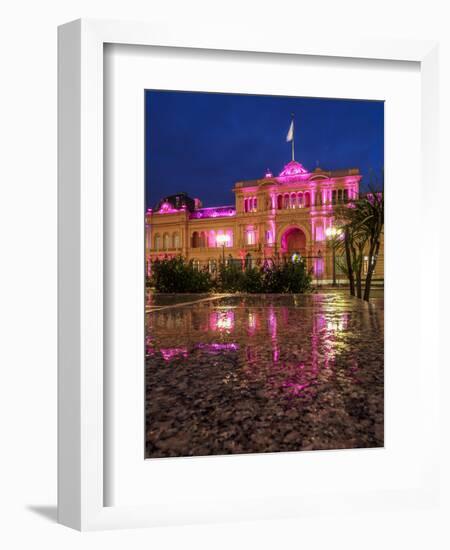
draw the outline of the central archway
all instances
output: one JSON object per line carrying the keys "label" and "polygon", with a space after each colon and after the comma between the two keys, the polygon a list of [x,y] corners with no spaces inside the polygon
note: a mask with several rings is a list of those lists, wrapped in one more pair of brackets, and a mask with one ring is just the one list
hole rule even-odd
{"label": "central archway", "polygon": [[306,235],[300,228],[296,227],[291,227],[286,230],[283,234],[281,240],[281,247],[283,255],[290,256],[295,253],[305,256],[306,254]]}

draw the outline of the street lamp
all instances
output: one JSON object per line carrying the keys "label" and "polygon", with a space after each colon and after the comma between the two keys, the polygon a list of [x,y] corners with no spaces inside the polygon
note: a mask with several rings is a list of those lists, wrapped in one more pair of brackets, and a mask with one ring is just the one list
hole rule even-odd
{"label": "street lamp", "polygon": [[336,244],[336,239],[342,234],[342,230],[333,226],[326,228],[325,233],[328,240],[331,241],[332,251],[332,274],[333,280],[332,285],[336,287],[336,256],[335,252]]}
{"label": "street lamp", "polygon": [[227,246],[230,241],[230,236],[226,234],[220,234],[216,236],[216,242],[217,244],[222,246],[223,254],[223,265],[225,265],[225,246]]}

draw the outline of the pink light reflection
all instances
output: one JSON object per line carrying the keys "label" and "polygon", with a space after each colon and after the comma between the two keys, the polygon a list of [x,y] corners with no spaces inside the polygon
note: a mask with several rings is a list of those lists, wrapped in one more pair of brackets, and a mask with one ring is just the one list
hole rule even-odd
{"label": "pink light reflection", "polygon": [[235,321],[235,315],[233,310],[218,310],[210,313],[210,318],[209,322],[210,330],[215,331],[231,331],[234,329]]}
{"label": "pink light reflection", "polygon": [[181,348],[169,348],[161,349],[159,350],[165,361],[169,361],[175,357],[187,357],[188,353],[187,348],[183,347]]}
{"label": "pink light reflection", "polygon": [[238,351],[239,347],[237,343],[211,343],[209,344],[198,344],[196,349],[200,349],[209,353],[216,354],[220,353],[224,351]]}

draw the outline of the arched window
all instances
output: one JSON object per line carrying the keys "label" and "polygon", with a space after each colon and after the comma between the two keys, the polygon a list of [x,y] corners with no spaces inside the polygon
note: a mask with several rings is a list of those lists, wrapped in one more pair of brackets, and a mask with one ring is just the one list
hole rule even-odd
{"label": "arched window", "polygon": [[309,192],[305,192],[304,195],[304,205],[305,207],[309,207],[311,206],[310,201],[310,194]]}
{"label": "arched window", "polygon": [[169,234],[165,233],[163,237],[163,248],[164,250],[168,250],[170,246],[169,241]]}
{"label": "arched window", "polygon": [[321,206],[322,204],[322,199],[321,192],[319,191],[317,191],[315,195],[315,206]]}
{"label": "arched window", "polygon": [[257,209],[257,199],[255,196],[253,199],[253,211],[255,211],[256,213]]}
{"label": "arched window", "polygon": [[192,235],[192,248],[197,248],[199,245],[199,236],[197,231],[194,231]]}
{"label": "arched window", "polygon": [[291,193],[290,200],[290,207],[292,208],[296,208],[296,195],[295,193]]}
{"label": "arched window", "polygon": [[338,203],[341,203],[342,201],[342,189],[339,189],[338,192]]}
{"label": "arched window", "polygon": [[277,207],[278,209],[282,209],[282,202],[283,198],[281,194],[279,194],[277,198]]}
{"label": "arched window", "polygon": [[208,242],[207,238],[207,234],[205,232],[201,232],[199,236],[199,246],[203,248],[203,247],[207,247],[207,242]]}
{"label": "arched window", "polygon": [[154,247],[156,251],[159,251],[161,248],[161,238],[159,234],[156,234],[155,236],[154,243]]}
{"label": "arched window", "polygon": [[253,229],[248,229],[246,232],[246,244],[249,245],[255,245],[256,243],[256,231]]}
{"label": "arched window", "polygon": [[244,200],[244,212],[248,212],[248,200],[246,197]]}
{"label": "arched window", "polygon": [[285,194],[284,197],[284,201],[283,206],[285,209],[289,208],[289,194]]}
{"label": "arched window", "polygon": [[173,236],[173,248],[177,249],[180,248],[180,237],[178,233],[174,233]]}
{"label": "arched window", "polygon": [[303,193],[299,192],[297,195],[297,204],[299,208],[303,206]]}

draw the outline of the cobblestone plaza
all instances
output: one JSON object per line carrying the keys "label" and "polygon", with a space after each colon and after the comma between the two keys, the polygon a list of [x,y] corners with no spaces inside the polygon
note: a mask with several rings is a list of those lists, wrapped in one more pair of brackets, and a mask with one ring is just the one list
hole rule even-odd
{"label": "cobblestone plaza", "polygon": [[329,290],[318,293],[299,295],[236,295],[222,296],[148,295],[146,319],[146,457],[198,456],[220,454],[383,447],[384,438],[384,398],[383,293],[377,290],[369,303],[351,297],[341,290]]}

